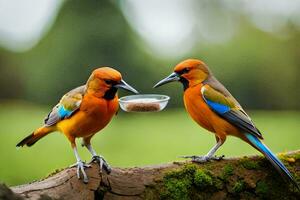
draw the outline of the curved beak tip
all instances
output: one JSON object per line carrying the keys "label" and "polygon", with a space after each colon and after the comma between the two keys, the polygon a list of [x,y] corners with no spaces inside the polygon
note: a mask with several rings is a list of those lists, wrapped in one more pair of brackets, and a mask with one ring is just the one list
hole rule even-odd
{"label": "curved beak tip", "polygon": [[135,94],[139,94],[140,93],[136,90],[134,88],[132,92]]}
{"label": "curved beak tip", "polygon": [[128,84],[123,80],[121,80],[119,84],[115,85],[114,87],[123,89],[131,92],[135,94],[139,94],[139,92],[131,86]]}
{"label": "curved beak tip", "polygon": [[167,77],[163,79],[154,85],[153,88],[156,88],[165,84],[176,81],[179,81],[180,79],[179,75],[175,72],[174,72]]}
{"label": "curved beak tip", "polygon": [[160,82],[156,83],[153,87],[154,88],[156,88],[160,86],[159,83]]}
{"label": "curved beak tip", "polygon": [[157,88],[161,86],[162,85],[166,84],[164,81],[164,79],[160,81],[153,86],[153,88]]}

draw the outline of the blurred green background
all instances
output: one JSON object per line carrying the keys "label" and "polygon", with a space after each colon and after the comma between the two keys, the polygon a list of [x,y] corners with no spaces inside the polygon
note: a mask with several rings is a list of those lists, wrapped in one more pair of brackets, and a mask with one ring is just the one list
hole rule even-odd
{"label": "blurred green background", "polygon": [[[75,160],[68,141],[59,133],[51,134],[31,148],[16,149],[14,144],[42,124],[42,120],[63,94],[74,87],[84,84],[92,70],[100,66],[112,66],[120,71],[124,79],[142,93],[159,93],[171,96],[171,100],[167,109],[161,113],[141,114],[129,114],[120,112],[106,128],[93,138],[94,148],[114,166],[125,167],[155,164],[176,160],[178,155],[195,154],[205,154],[215,142],[213,135],[202,129],[191,120],[183,108],[182,99],[182,85],[173,83],[153,91],[152,86],[159,80],[169,74],[177,63],[186,58],[199,58],[206,62],[220,81],[225,85],[251,115],[253,119],[264,134],[266,144],[276,152],[299,149],[300,109],[300,85],[300,1],[273,1],[263,0],[234,2],[217,0],[211,1],[183,0],[153,1],[129,0],[119,1],[87,0],[83,1],[75,0],[64,1],[58,0],[49,0],[42,2],[32,0],[21,3],[15,0],[2,0],[0,5],[0,138],[2,142],[0,146],[0,180],[10,185],[19,184],[38,179],[55,170],[72,164]],[[258,153],[249,146],[236,138],[228,138],[225,144],[218,153],[234,156]],[[80,154],[85,161],[91,157],[85,149],[80,148]],[[120,96],[127,95],[121,91]]]}

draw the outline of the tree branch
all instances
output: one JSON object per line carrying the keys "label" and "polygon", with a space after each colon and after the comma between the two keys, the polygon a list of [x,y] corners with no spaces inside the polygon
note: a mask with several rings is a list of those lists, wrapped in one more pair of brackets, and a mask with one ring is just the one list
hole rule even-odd
{"label": "tree branch", "polygon": [[[295,188],[284,181],[281,177],[268,162],[265,158],[257,156],[250,157],[230,158],[219,161],[214,161],[203,164],[196,164],[189,162],[175,162],[161,165],[138,168],[127,168],[129,169],[113,168],[111,175],[99,173],[99,167],[94,163],[91,168],[86,170],[89,177],[89,183],[85,184],[76,177],[76,168],[67,168],[59,172],[55,173],[44,179],[39,181],[19,186],[11,187],[12,191],[24,198],[33,199],[120,199],[229,199],[235,198],[254,199],[264,198],[273,199],[300,199],[300,193]],[[300,179],[300,150],[281,155],[280,157],[299,183]],[[0,186],[0,199],[3,192]]]}

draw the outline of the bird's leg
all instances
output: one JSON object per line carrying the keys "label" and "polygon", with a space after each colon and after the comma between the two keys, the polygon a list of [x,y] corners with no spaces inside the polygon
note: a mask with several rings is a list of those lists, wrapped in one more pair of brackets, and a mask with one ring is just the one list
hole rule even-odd
{"label": "bird's leg", "polygon": [[111,168],[110,166],[106,161],[101,155],[97,155],[97,154],[93,148],[92,147],[90,143],[86,144],[84,144],[89,151],[92,155],[92,159],[90,163],[95,162],[99,164],[100,168],[100,170],[104,169],[107,173],[108,174],[112,173],[111,172]]}
{"label": "bird's leg", "polygon": [[224,155],[217,157],[219,156],[214,156],[215,153],[223,143],[223,141],[219,139],[218,141],[213,147],[206,155],[202,156],[180,156],[183,158],[191,158],[193,162],[199,162],[201,163],[206,162],[210,160],[221,160],[224,156]]}
{"label": "bird's leg", "polygon": [[88,178],[85,172],[84,168],[90,167],[90,165],[88,165],[82,161],[78,154],[76,145],[74,144],[72,144],[74,153],[77,161],[74,165],[70,166],[71,167],[75,167],[76,165],[77,169],[77,176],[79,180],[81,178],[80,173],[80,171],[83,177],[83,181],[84,183],[88,183]]}

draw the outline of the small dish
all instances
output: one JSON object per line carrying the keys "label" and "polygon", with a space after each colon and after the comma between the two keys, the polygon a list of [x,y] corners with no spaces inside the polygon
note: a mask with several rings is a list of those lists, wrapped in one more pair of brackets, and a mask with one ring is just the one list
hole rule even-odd
{"label": "small dish", "polygon": [[170,97],[165,95],[151,94],[143,94],[139,95],[135,95],[125,96],[119,99],[119,102],[121,109],[127,112],[158,112],[164,109],[167,105],[170,98]]}

